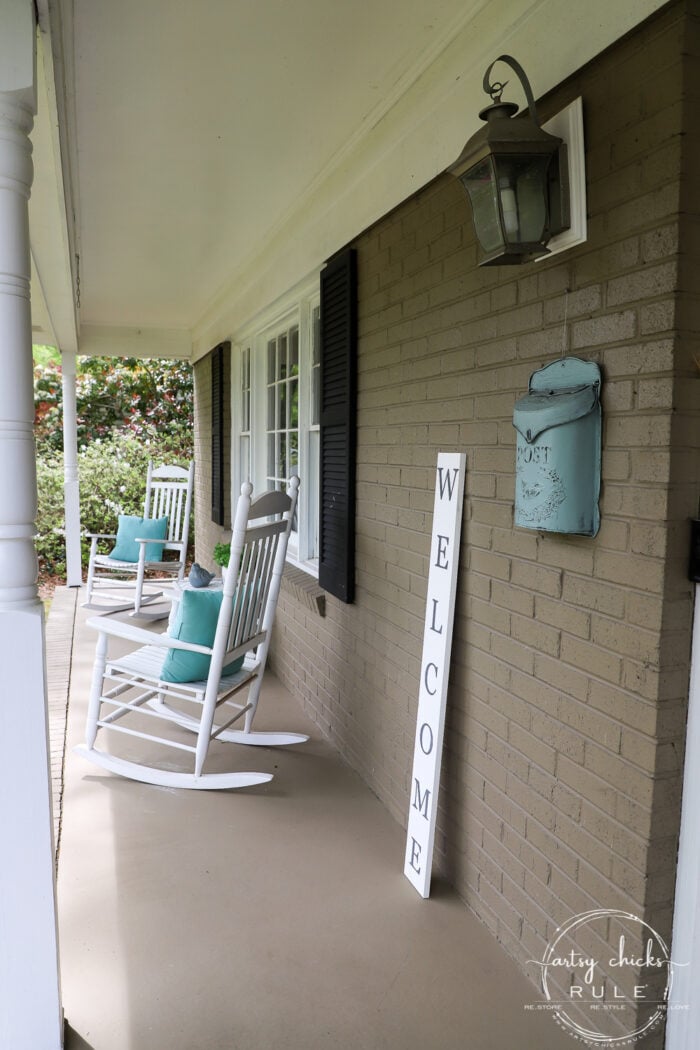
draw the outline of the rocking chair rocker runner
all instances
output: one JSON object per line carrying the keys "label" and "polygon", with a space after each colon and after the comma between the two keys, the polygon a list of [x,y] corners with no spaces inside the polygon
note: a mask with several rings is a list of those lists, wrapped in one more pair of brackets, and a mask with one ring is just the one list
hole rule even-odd
{"label": "rocking chair rocker runner", "polygon": [[[234,521],[229,568],[222,592],[182,589],[181,604],[166,635],[117,619],[94,617],[87,623],[99,633],[87,723],[86,745],[75,751],[98,766],[133,779],[162,786],[206,789],[243,787],[271,780],[271,774],[259,772],[203,772],[212,739],[235,743],[274,745],[305,742],[309,737],[301,734],[253,732],[252,727],[262,683],[286,553],[298,492],[299,478],[291,478],[288,494],[270,491],[252,502],[252,485],[243,484]],[[122,758],[94,747],[99,731],[127,734],[150,743],[146,758],[138,761]],[[191,618],[199,632],[208,607],[222,595],[210,644],[187,640],[185,605],[201,605]],[[177,772],[167,760],[161,765],[151,764],[152,745],[163,745],[192,755],[192,771]],[[125,656],[110,658],[107,652],[110,636],[146,644]],[[208,673],[195,682],[187,679],[186,658],[208,662]],[[246,700],[238,702],[237,694],[248,686]],[[187,743],[187,731],[196,735],[196,743]],[[244,718],[242,730],[228,727]]]}
{"label": "rocking chair rocker runner", "polygon": [[[156,619],[164,618],[167,613],[150,615],[142,609],[162,598],[162,589],[152,593],[145,590],[148,574],[155,572],[182,580],[184,576],[194,477],[194,461],[187,469],[171,465],[155,468],[149,461],[143,518],[120,516],[118,534],[88,534],[91,542],[88,572],[86,608],[102,612],[132,611],[132,615]],[[98,552],[98,542],[109,539],[117,541],[111,553],[106,554]],[[126,601],[120,599],[114,589],[131,589],[134,594]],[[175,551],[176,559],[165,560],[165,551]]]}

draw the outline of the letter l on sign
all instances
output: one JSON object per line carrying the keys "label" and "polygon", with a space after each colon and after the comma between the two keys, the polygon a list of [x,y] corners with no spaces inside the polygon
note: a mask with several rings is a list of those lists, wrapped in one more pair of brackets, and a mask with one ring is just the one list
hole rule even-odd
{"label": "letter l on sign", "polygon": [[434,509],[423,647],[419,687],[418,708],[407,833],[404,873],[424,899],[429,896],[437,807],[457,581],[466,459],[465,453],[438,453]]}

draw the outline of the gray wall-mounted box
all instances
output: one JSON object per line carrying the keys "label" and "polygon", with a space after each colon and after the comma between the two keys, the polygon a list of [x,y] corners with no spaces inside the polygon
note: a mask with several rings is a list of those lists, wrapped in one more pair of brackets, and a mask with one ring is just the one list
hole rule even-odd
{"label": "gray wall-mounted box", "polygon": [[575,358],[563,358],[537,371],[530,377],[528,394],[518,400],[514,407],[513,422],[517,432],[515,502],[515,524],[527,528],[562,533],[594,536],[599,529],[600,519],[598,505],[601,465],[601,445],[600,368],[594,363]]}

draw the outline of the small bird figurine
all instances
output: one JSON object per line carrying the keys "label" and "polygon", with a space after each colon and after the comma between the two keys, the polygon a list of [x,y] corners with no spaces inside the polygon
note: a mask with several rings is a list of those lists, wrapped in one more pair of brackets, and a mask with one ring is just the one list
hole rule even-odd
{"label": "small bird figurine", "polygon": [[189,581],[192,587],[199,588],[207,586],[214,577],[214,573],[209,572],[197,563],[194,563],[189,574]]}

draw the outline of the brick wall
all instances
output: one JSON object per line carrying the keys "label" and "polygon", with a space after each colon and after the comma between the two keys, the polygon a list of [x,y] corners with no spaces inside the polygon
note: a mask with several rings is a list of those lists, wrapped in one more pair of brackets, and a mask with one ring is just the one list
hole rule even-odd
{"label": "brick wall", "polygon": [[[225,506],[226,518],[224,528],[213,523],[211,513],[212,491],[212,399],[211,356],[207,355],[194,366],[194,379],[196,411],[195,416],[195,559],[213,569],[211,554],[216,543],[230,539],[231,517],[230,493]],[[230,373],[231,365],[230,355],[226,355],[224,367],[224,442],[226,450],[230,450],[231,438]],[[230,451],[225,455],[224,470],[227,477],[230,473]]]}
{"label": "brick wall", "polygon": [[[584,101],[589,223],[587,244],[529,267],[478,268],[468,202],[454,179],[441,177],[357,239],[360,308],[357,509],[357,599],[350,607],[328,597],[324,620],[283,593],[272,658],[278,674],[400,822],[406,824],[426,589],[436,452],[466,450],[468,470],[436,857],[439,869],[535,981],[526,959],[540,956],[557,923],[591,907],[628,907],[670,938],[691,621],[691,588],[685,578],[689,517],[698,513],[698,328],[698,223],[697,20],[678,2],[601,56],[539,105],[544,120],[580,94]],[[597,538],[556,536],[513,528],[514,465],[513,405],[534,370],[565,352],[596,361],[602,366],[604,410],[602,524]]]}

